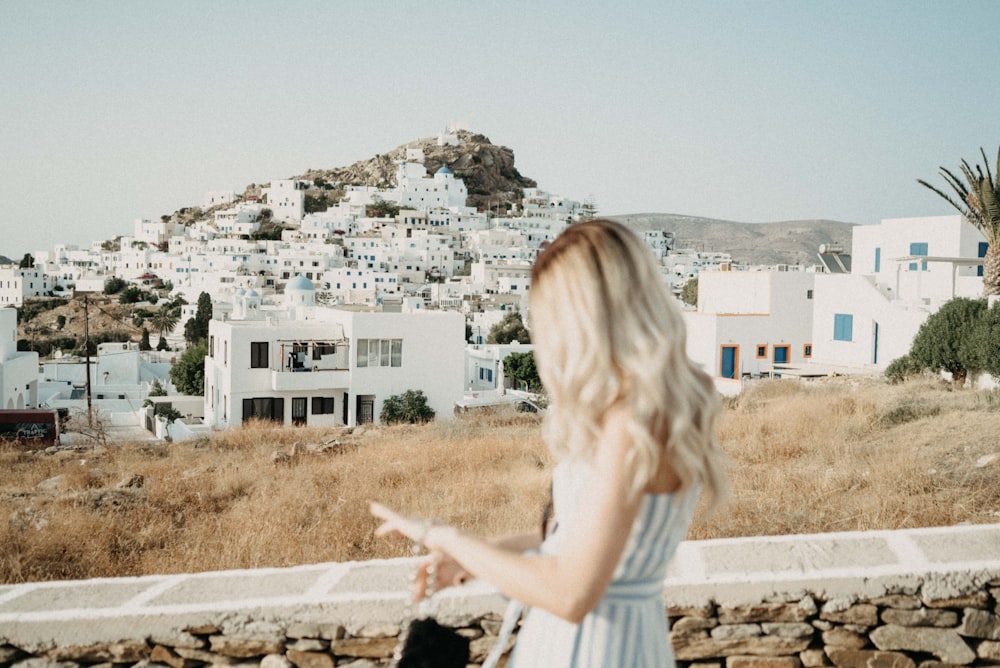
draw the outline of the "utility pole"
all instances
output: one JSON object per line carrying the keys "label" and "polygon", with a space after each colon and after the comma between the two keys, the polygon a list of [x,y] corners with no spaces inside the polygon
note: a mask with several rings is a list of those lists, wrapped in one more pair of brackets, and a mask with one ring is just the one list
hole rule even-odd
{"label": "utility pole", "polygon": [[91,389],[90,366],[89,339],[89,297],[84,294],[84,329],[85,339],[84,343],[85,353],[85,372],[86,376],[85,383],[85,388],[87,407],[87,413],[88,427],[92,427],[92,406]]}

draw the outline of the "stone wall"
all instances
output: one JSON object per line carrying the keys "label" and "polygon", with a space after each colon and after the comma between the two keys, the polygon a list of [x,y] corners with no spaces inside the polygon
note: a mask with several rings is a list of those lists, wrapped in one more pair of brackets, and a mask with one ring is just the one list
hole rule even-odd
{"label": "stone wall", "polygon": [[[675,655],[681,668],[809,668],[832,666],[843,668],[936,668],[943,665],[1000,666],[1000,524],[905,531],[770,537],[683,543],[664,585]],[[0,586],[0,667],[34,668],[65,666],[197,668],[204,665],[259,666],[266,668],[368,668],[390,664],[400,630],[411,614],[405,591],[414,560],[387,560],[362,563],[309,565],[291,568]],[[436,596],[439,619],[469,637],[476,666],[495,643],[505,602],[491,588],[479,582]]]}

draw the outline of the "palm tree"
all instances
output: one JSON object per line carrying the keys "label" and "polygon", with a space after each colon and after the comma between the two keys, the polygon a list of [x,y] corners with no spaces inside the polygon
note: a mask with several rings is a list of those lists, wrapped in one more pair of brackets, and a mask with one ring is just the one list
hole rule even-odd
{"label": "palm tree", "polygon": [[948,202],[983,233],[987,240],[988,246],[983,262],[984,297],[1000,294],[1000,150],[998,150],[997,167],[997,179],[991,173],[985,151],[981,148],[984,166],[975,165],[975,171],[964,158],[960,168],[965,178],[965,183],[945,167],[940,168],[941,175],[958,196],[958,202],[943,191],[923,180],[918,179],[918,183],[932,190]]}
{"label": "palm tree", "polygon": [[162,339],[165,333],[173,330],[179,322],[180,318],[179,308],[169,303],[161,306],[149,319],[150,324],[159,334]]}

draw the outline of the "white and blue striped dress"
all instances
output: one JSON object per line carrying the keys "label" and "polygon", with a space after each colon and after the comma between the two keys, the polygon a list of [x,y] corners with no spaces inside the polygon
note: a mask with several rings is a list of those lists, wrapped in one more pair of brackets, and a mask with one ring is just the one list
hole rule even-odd
{"label": "white and blue striped dress", "polygon": [[[673,668],[674,659],[669,640],[663,593],[667,565],[687,531],[696,505],[697,493],[645,495],[620,562],[608,590],[596,607],[580,624],[572,624],[536,607],[528,611],[518,635],[509,668]],[[553,478],[553,498],[556,518],[560,526],[567,526],[586,494],[587,466],[564,463],[557,466]],[[545,554],[558,554],[561,539],[558,529],[543,542],[541,551]]]}

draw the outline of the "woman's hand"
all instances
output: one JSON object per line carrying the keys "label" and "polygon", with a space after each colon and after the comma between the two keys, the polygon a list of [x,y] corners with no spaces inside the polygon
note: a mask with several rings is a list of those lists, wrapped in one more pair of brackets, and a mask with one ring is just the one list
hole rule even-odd
{"label": "woman's hand", "polygon": [[370,506],[370,512],[376,517],[382,520],[382,524],[375,529],[375,536],[379,537],[394,534],[404,537],[422,546],[429,530],[433,525],[431,521],[418,518],[404,516],[377,502],[372,502]]}
{"label": "woman's hand", "polygon": [[[446,587],[462,585],[471,578],[468,573],[452,558],[439,550],[432,549],[429,557],[420,564],[417,572],[414,595],[416,602]],[[433,524],[431,521],[402,515],[374,501],[370,507],[371,514],[384,521],[375,531],[375,535],[379,537],[394,534],[407,538],[422,546],[431,528],[441,526]],[[432,563],[435,571],[433,589],[428,592],[428,583]]]}
{"label": "woman's hand", "polygon": [[[418,568],[414,591],[414,600],[418,601],[448,587],[463,585],[472,578],[453,558],[444,554],[432,554],[428,559],[422,562]],[[432,590],[428,591],[429,574],[432,562],[435,566],[434,586]]]}

